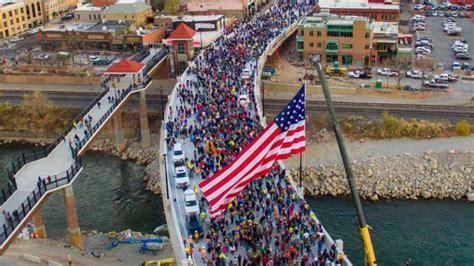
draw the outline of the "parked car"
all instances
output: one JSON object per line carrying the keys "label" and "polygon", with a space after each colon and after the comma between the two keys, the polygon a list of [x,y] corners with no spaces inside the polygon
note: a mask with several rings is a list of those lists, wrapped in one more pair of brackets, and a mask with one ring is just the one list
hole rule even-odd
{"label": "parked car", "polygon": [[61,17],[61,19],[62,21],[69,20],[73,18],[74,18],[74,14],[70,13],[71,14],[67,14]]}
{"label": "parked car", "polygon": [[472,59],[470,55],[467,53],[456,53],[455,58],[455,59],[460,60],[470,60]]}
{"label": "parked car", "polygon": [[184,192],[185,200],[185,211],[186,215],[197,214],[201,213],[200,212],[199,203],[198,205],[197,197],[195,193],[192,189],[188,189]]}
{"label": "parked car", "polygon": [[436,88],[445,88],[445,89],[449,88],[449,85],[447,83],[443,82],[438,82],[434,79],[427,81],[424,84],[425,87]]}
{"label": "parked car", "polygon": [[420,91],[420,89],[418,88],[413,87],[410,85],[405,85],[403,88],[403,90],[408,91]]}
{"label": "parked car", "polygon": [[175,170],[176,186],[179,188],[184,188],[188,186],[189,184],[189,179],[188,175],[186,171],[186,167],[183,165],[175,168]]}
{"label": "parked car", "polygon": [[377,69],[376,73],[380,75],[387,76],[398,76],[398,73],[390,70],[389,68],[380,68],[378,69]]}
{"label": "parked car", "polygon": [[183,161],[185,160],[185,156],[183,148],[183,144],[181,143],[175,143],[173,150],[173,160],[174,162],[179,161]]}
{"label": "parked car", "polygon": [[370,74],[372,73],[361,70],[353,70],[355,71],[350,71],[348,75],[351,78],[370,79],[373,76]]}
{"label": "parked car", "polygon": [[411,78],[420,79],[424,76],[423,75],[422,71],[414,69],[411,70],[406,73],[406,77]]}
{"label": "parked car", "polygon": [[454,53],[468,53],[468,49],[463,46],[458,46],[452,49]]}
{"label": "parked car", "polygon": [[441,73],[443,74],[433,76],[433,79],[438,82],[442,81],[445,82],[453,82],[457,81],[459,77],[457,76],[455,76],[450,73]]}
{"label": "parked car", "polygon": [[415,52],[417,53],[424,54],[431,54],[431,50],[429,48],[422,46],[418,47],[417,47]]}
{"label": "parked car", "polygon": [[457,70],[461,70],[461,64],[458,62],[456,61],[452,63],[452,67],[453,71]]}
{"label": "parked car", "polygon": [[414,25],[413,28],[414,31],[424,31],[426,29],[425,26],[421,25]]}

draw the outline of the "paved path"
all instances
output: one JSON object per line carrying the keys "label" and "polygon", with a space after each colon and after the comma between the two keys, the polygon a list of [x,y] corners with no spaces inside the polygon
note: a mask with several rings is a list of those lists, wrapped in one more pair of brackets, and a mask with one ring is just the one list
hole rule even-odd
{"label": "paved path", "polygon": [[[47,157],[28,163],[21,168],[15,175],[18,188],[5,203],[0,206],[0,212],[6,211],[11,214],[15,210],[30,196],[37,186],[38,179],[46,179],[51,176],[53,182],[55,174],[60,178],[65,177],[65,172],[68,171],[75,162],[69,141],[73,142],[71,147],[76,148],[74,137],[81,141],[87,143],[80,147],[85,147],[93,138],[86,139],[86,129],[85,125],[77,125],[65,136],[65,140],[60,142],[48,155]],[[112,108],[113,110],[114,101],[109,101],[108,98],[119,99],[119,94],[126,95],[125,90],[133,83],[133,79],[132,75],[124,75],[116,85],[116,89],[111,87],[108,91],[83,117],[84,120],[91,119],[91,129],[98,124],[98,128],[94,133],[100,130],[105,121],[98,121],[102,118],[106,116],[108,111]],[[142,63],[147,64],[160,49],[150,49],[150,55],[143,59]],[[0,225],[6,224],[4,215],[0,215]],[[143,84],[139,84],[137,89],[143,89]],[[110,82],[105,85],[110,87]],[[113,112],[107,116],[111,117]],[[126,99],[125,96],[122,101]]]}
{"label": "paved path", "polygon": [[[451,150],[456,150],[466,152],[474,151],[474,137],[469,137],[438,138],[426,140],[406,139],[376,140],[369,140],[363,143],[357,142],[350,142],[346,143],[350,159],[359,161],[364,160],[370,160],[385,157],[395,156],[407,153],[416,154],[420,154],[429,151],[436,153],[447,152]],[[339,153],[337,143],[333,141],[328,143],[313,143],[309,144],[304,154],[305,158],[312,158],[305,160],[305,166],[312,166],[337,163],[342,163]],[[299,159],[291,157],[287,160],[287,164],[291,168],[299,167]]]}

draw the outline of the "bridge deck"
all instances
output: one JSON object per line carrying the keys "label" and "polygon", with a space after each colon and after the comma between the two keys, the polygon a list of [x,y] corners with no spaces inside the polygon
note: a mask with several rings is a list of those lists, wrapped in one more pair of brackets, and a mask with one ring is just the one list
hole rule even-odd
{"label": "bridge deck", "polygon": [[[34,190],[38,188],[38,182],[40,179],[48,184],[65,177],[68,170],[75,165],[77,158],[76,154],[90,143],[97,132],[104,126],[106,121],[111,118],[120,105],[126,101],[131,93],[146,89],[149,85],[150,80],[143,80],[141,84],[137,82],[137,87],[127,90],[134,82],[132,74],[128,74],[123,76],[113,89],[110,86],[110,78],[104,84],[104,90],[101,98],[96,100],[91,107],[82,117],[85,119],[91,119],[91,123],[90,130],[86,133],[87,128],[83,123],[74,126],[46,157],[27,163],[16,172],[15,177],[17,188],[12,194],[0,207],[0,211],[7,212],[12,215],[15,210],[21,209],[22,203],[28,202],[28,197],[31,197]],[[147,65],[146,69],[147,73],[157,64],[163,59],[166,54],[165,50],[151,48],[149,54],[141,62]],[[5,235],[5,227],[11,223],[7,223],[5,215],[0,215],[0,230],[2,249],[6,239]],[[16,227],[14,234],[7,233],[8,237],[16,234],[21,228]],[[67,185],[69,181],[67,182],[62,182],[59,186]],[[117,101],[108,101],[113,97]],[[77,143],[74,138],[76,135],[78,139]],[[16,221],[20,224],[24,221]]]}

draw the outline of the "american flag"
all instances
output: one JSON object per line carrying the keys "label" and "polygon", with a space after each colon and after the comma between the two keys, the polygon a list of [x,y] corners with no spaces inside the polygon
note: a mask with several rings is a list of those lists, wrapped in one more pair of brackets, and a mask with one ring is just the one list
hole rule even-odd
{"label": "american flag", "polygon": [[305,84],[299,91],[290,102],[286,108],[278,115],[274,121],[270,124],[246,147],[240,152],[232,162],[209,178],[204,180],[199,184],[204,196],[209,203],[210,207],[210,214],[214,217],[221,215],[225,210],[230,202],[235,198],[248,183],[257,178],[268,174],[276,160],[286,159],[292,155],[300,153],[305,150]]}

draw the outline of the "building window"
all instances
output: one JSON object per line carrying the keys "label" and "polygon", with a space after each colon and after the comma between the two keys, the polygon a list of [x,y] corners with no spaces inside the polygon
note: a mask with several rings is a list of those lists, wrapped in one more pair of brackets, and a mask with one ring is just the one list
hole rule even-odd
{"label": "building window", "polygon": [[317,31],[317,36],[321,36],[321,31]]}
{"label": "building window", "polygon": [[18,10],[14,10],[15,15],[18,15]]}
{"label": "building window", "polygon": [[327,50],[330,51],[336,51],[338,50],[338,46],[337,43],[333,42],[329,42],[326,47]]}
{"label": "building window", "polygon": [[185,72],[183,71],[185,71],[187,67],[187,63],[185,61],[182,61],[178,62],[178,73],[181,74]]}
{"label": "building window", "polygon": [[23,15],[24,11],[23,6],[21,9],[20,7],[20,11]]}
{"label": "building window", "polygon": [[330,37],[341,37],[352,38],[353,36],[353,35],[352,31],[329,31],[328,29],[327,36]]}
{"label": "building window", "polygon": [[365,36],[366,39],[370,37],[370,33],[366,33]]}
{"label": "building window", "polygon": [[2,15],[3,20],[4,19],[6,19],[6,14],[4,12]]}
{"label": "building window", "polygon": [[314,36],[314,32],[312,31],[310,31],[309,34],[310,36]]}
{"label": "building window", "polygon": [[17,16],[16,21],[16,23],[20,23],[20,20]]}
{"label": "building window", "polygon": [[9,11],[9,16],[12,17],[13,16],[12,11]]}
{"label": "building window", "polygon": [[178,47],[177,51],[178,49],[178,54],[185,54],[185,43],[183,42],[178,42]]}
{"label": "building window", "polygon": [[334,55],[328,54],[326,56],[326,63],[330,64],[331,63],[337,62],[338,60],[338,55]]}
{"label": "building window", "polygon": [[41,11],[40,2],[37,2],[37,8],[39,14]]}
{"label": "building window", "polygon": [[312,42],[310,42],[309,45],[311,48],[314,47],[314,43]]}
{"label": "building window", "polygon": [[297,50],[304,50],[304,42],[302,41],[298,41],[297,44]]}
{"label": "building window", "polygon": [[78,13],[77,18],[79,21],[80,19],[80,15]]}
{"label": "building window", "polygon": [[92,16],[93,15],[89,14],[89,20],[92,20]]}
{"label": "building window", "polygon": [[352,61],[353,59],[352,55],[342,55],[342,64],[345,65],[352,65]]}
{"label": "building window", "polygon": [[353,45],[351,44],[342,44],[342,48],[345,49],[352,49],[353,47]]}
{"label": "building window", "polygon": [[369,49],[369,45],[367,43],[365,46],[366,51],[367,50]]}
{"label": "building window", "polygon": [[317,43],[317,47],[320,48],[322,47],[322,43]]}

